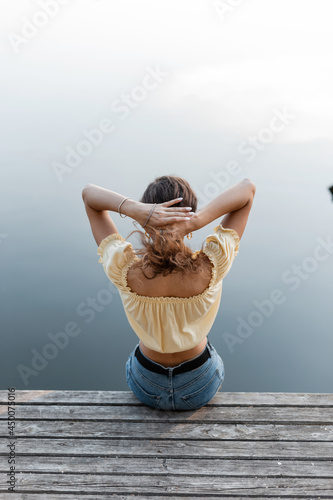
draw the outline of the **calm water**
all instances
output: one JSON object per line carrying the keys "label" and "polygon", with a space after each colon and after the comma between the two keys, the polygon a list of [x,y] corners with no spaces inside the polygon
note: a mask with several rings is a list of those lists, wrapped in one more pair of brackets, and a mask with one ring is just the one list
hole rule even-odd
{"label": "calm water", "polygon": [[[7,235],[1,242],[2,279],[1,286],[2,323],[1,386],[13,385],[19,388],[85,389],[126,390],[124,366],[128,355],[138,340],[128,324],[117,290],[107,279],[96,253],[97,247],[90,232],[80,195],[84,177],[92,179],[87,167],[85,176],[74,175],[61,186],[49,178],[49,171],[40,169],[39,177],[31,158],[23,170],[21,160],[12,158],[12,169],[7,173],[12,189],[1,194],[7,208],[2,230]],[[259,164],[253,168],[253,177],[257,184],[257,195],[249,224],[241,242],[240,252],[229,274],[225,280],[220,310],[209,337],[222,356],[226,366],[225,391],[299,391],[330,392],[333,380],[331,357],[333,342],[331,320],[333,253],[323,245],[317,261],[313,256],[320,237],[325,242],[332,233],[333,208],[326,186],[329,180],[324,168],[312,174],[311,148],[275,148],[271,158],[279,154],[283,165],[298,157],[302,167],[284,167],[271,165],[269,172]],[[144,165],[138,178],[129,181],[125,166],[113,176],[110,165],[133,164],[140,155],[140,146],[130,153],[110,144],[110,159],[101,161],[92,178],[98,184],[112,188],[123,194],[138,198],[147,182],[156,175],[176,172],[199,186],[209,181],[199,161],[189,157],[187,165],[173,170]],[[195,234],[190,243],[191,249],[196,250],[218,220]],[[119,214],[113,214],[119,233],[126,237],[133,227],[129,219],[120,219]],[[61,334],[69,321],[77,325],[67,325],[72,335],[68,342]],[[42,354],[44,349],[49,357],[46,364],[36,353]],[[45,346],[53,343],[56,337],[60,347]],[[260,308],[264,308],[265,316],[260,316]],[[133,235],[129,240],[138,245]]]}
{"label": "calm water", "polygon": [[[239,20],[248,23],[253,44],[235,43],[234,35],[238,20],[221,28],[219,21],[202,3],[192,2],[191,21],[185,8],[180,11],[173,0],[164,8],[162,19],[151,2],[152,24],[142,30],[145,17],[140,10],[114,12],[108,18],[106,2],[74,4],[17,54],[3,45],[3,86],[1,108],[1,217],[0,240],[1,281],[1,343],[0,388],[37,389],[126,390],[125,362],[138,340],[128,324],[117,289],[109,282],[100,263],[81,198],[82,188],[88,181],[137,199],[156,176],[171,174],[187,178],[199,197],[199,208],[223,187],[216,184],[230,159],[239,162],[239,171],[225,187],[249,175],[258,186],[254,206],[236,260],[224,283],[221,306],[209,338],[224,360],[226,373],[223,391],[331,392],[333,383],[333,333],[332,322],[333,276],[333,205],[327,187],[333,183],[332,140],[327,130],[329,104],[321,105],[325,91],[315,78],[315,62],[287,49],[288,32],[274,52],[278,81],[265,70],[265,81],[259,71],[261,63],[266,70],[265,54],[251,66],[254,49],[269,50],[280,21],[265,18],[261,27],[256,16],[247,22],[239,9]],[[105,118],[112,119],[116,130],[108,134],[58,180],[53,162],[64,163],[67,149],[73,150]],[[286,107],[297,116],[281,133],[266,137],[252,161],[238,149],[240,144],[266,127],[275,108]],[[144,91],[133,90],[158,63],[167,74],[162,82],[141,101]],[[110,108],[123,93],[134,91],[137,105],[125,118]],[[1,21],[5,37],[26,13],[22,4]],[[219,220],[194,234],[189,246],[196,251]],[[112,214],[118,230],[125,238],[134,228],[131,221]],[[178,19],[174,29],[177,43],[170,44],[168,16]],[[271,24],[272,36],[263,49],[260,31]],[[290,67],[279,60],[279,49],[290,56]],[[323,50],[315,45],[312,55],[325,54],[327,44],[322,40]],[[330,82],[324,64],[319,81]],[[241,82],[237,87],[231,82],[241,74]],[[198,29],[210,36],[197,37]],[[94,36],[93,26],[98,26],[99,36]],[[184,26],[194,26],[184,35]],[[249,63],[255,73],[247,72]],[[138,245],[134,235],[129,240]]]}

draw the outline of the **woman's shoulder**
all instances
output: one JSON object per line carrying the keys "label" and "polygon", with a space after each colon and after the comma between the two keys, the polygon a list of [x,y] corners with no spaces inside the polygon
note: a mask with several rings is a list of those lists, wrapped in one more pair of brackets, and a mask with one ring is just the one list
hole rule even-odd
{"label": "woman's shoulder", "polygon": [[214,232],[208,235],[206,239],[202,250],[207,255],[214,265],[214,271],[216,283],[223,279],[229,271],[236,256],[238,255],[240,238],[235,230],[230,228],[224,228],[222,225],[214,226]]}
{"label": "woman's shoulder", "polygon": [[100,243],[97,249],[97,255],[100,257],[99,262],[103,263],[103,257],[104,259],[108,256],[112,256],[119,255],[123,253],[127,257],[134,253],[133,245],[122,236],[118,233],[112,233],[103,239]]}
{"label": "woman's shoulder", "polygon": [[211,240],[216,240],[220,242],[224,242],[224,241],[235,246],[238,251],[240,240],[238,233],[233,229],[232,228],[224,227],[220,224],[213,228],[213,232],[212,232],[207,236],[206,241],[207,243]]}

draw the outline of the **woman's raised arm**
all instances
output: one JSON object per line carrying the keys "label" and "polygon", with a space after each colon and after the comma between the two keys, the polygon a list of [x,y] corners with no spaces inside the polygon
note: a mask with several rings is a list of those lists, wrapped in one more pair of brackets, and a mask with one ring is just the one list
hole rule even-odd
{"label": "woman's raised arm", "polygon": [[224,227],[234,229],[238,234],[240,238],[244,232],[252,204],[256,189],[254,184],[250,179],[246,178],[240,182],[224,191],[213,200],[197,211],[191,222],[197,230],[205,226],[220,217],[224,216],[220,223]]}
{"label": "woman's raised arm", "polygon": [[[119,205],[126,197],[116,192],[91,184],[87,184],[82,191],[82,197],[90,223],[93,235],[98,246],[106,236],[117,232],[117,228],[109,214],[108,211],[118,212]],[[180,201],[180,199],[171,200],[163,203],[155,204],[142,203],[138,201],[128,198],[121,206],[121,213],[134,219],[142,226],[144,225],[149,216],[149,224],[156,227],[163,227],[168,224],[178,221],[186,222],[190,219],[189,215],[193,215],[190,207],[173,207],[172,205]],[[155,208],[152,213],[150,211]]]}

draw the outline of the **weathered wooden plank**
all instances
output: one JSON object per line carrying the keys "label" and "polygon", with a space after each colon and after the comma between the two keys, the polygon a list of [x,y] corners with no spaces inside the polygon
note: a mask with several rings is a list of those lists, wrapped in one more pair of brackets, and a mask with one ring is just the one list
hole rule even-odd
{"label": "weathered wooden plank", "polygon": [[[100,405],[107,404],[119,404],[141,406],[142,404],[134,395],[131,391],[34,391],[16,390],[16,404],[22,403],[53,404],[96,404]],[[214,398],[208,406],[213,406],[217,405],[230,406],[245,405],[243,406],[261,405],[276,406],[280,405],[303,406],[333,406],[333,394],[327,393],[273,393],[219,392]],[[7,404],[7,391],[0,391],[0,404]]]}
{"label": "weathered wooden plank", "polygon": [[[132,407],[128,406],[57,406],[38,405],[34,406],[16,406],[16,419],[44,420],[48,419],[69,420],[90,420],[95,421],[106,420],[111,421],[120,420],[154,422],[158,421],[173,422],[204,422],[237,423],[242,424],[251,423],[264,424],[268,423],[285,424],[296,423],[319,424],[333,424],[333,408],[325,408],[308,407],[296,412],[294,408],[286,407],[204,407],[200,409],[180,412],[154,410],[145,406]],[[0,420],[7,420],[6,414],[1,414]]]}
{"label": "weathered wooden plank", "polygon": [[[54,439],[20,438],[16,451],[18,456],[22,454],[40,455],[44,454],[54,456],[75,456],[79,455],[102,456],[130,456],[134,457],[153,456],[164,456],[188,458],[199,457],[230,458],[242,458],[246,457],[253,458],[278,459],[280,458],[318,460],[333,460],[333,442],[327,442],[314,443],[302,442],[256,441],[212,441],[208,440],[182,441],[135,439]],[[7,441],[3,439],[0,443],[0,453],[6,455],[8,450]]]}
{"label": "weathered wooden plank", "polygon": [[[113,500],[147,500],[152,498],[160,500],[193,500],[194,497],[197,500],[205,500],[208,498],[230,498],[233,500],[248,500],[251,498],[265,500],[279,499],[282,497],[278,494],[274,495],[270,492],[268,496],[264,495],[256,496],[244,496],[234,495],[231,493],[224,494],[218,493],[203,496],[192,494],[190,496],[184,495],[170,494],[165,496],[164,494],[156,494],[152,497],[143,496],[139,494],[117,494],[113,493],[112,496],[103,494],[93,495],[86,494],[82,495],[76,493],[74,494],[69,494],[57,493],[56,500],[77,500],[80,498],[83,500],[110,500],[110,498]],[[284,496],[282,500],[313,500],[330,499],[333,497],[311,495],[307,496],[296,496]],[[15,500],[41,500],[41,494],[17,493],[15,495]],[[14,500],[13,495],[14,494],[2,493],[1,500]],[[43,499],[46,498],[44,495]]]}
{"label": "weathered wooden plank", "polygon": [[[110,500],[110,498],[113,500],[147,500],[147,496],[128,494],[117,494],[113,493],[112,496],[103,494],[93,495],[67,494],[57,493],[56,500],[77,500],[80,498],[83,500]],[[160,500],[173,500],[177,499],[182,500],[193,500],[194,497],[197,500],[205,500],[208,498],[230,498],[233,500],[249,500],[249,498],[257,498],[259,497],[239,496],[235,496],[229,493],[227,495],[215,494],[202,496],[194,494],[189,495],[191,496],[183,495],[179,496],[175,494],[164,496],[166,495],[155,494],[153,498]],[[41,494],[17,493],[15,495],[15,500],[41,500]],[[331,498],[333,497],[301,496],[294,497],[293,495],[292,500],[310,500],[320,500],[324,498]],[[1,500],[14,500],[13,494],[6,493],[2,493]],[[268,497],[260,495],[260,500],[269,500],[282,498],[279,496],[272,496],[272,494]],[[291,497],[284,496],[283,500],[291,500]],[[52,498],[49,495],[48,498]],[[46,498],[44,495],[43,499]]]}
{"label": "weathered wooden plank", "polygon": [[[333,461],[315,461],[289,460],[221,459],[217,458],[213,460],[204,458],[196,459],[163,458],[157,457],[152,458],[143,456],[138,458],[128,457],[93,457],[76,456],[65,460],[61,457],[21,456],[17,458],[17,467],[20,473],[26,472],[41,473],[55,473],[59,474],[66,473],[113,474],[147,474],[147,470],[152,475],[168,474],[193,476],[208,475],[243,477],[247,476],[294,477],[318,477],[328,478],[333,476]],[[0,460],[0,473],[7,473],[8,466],[4,455]]]}
{"label": "weathered wooden plank", "polygon": [[[223,439],[240,440],[254,440],[321,441],[333,441],[333,425],[277,425],[271,424],[263,425],[251,423],[245,424],[193,423],[150,422],[148,427],[146,422],[119,422],[115,421],[107,422],[95,422],[35,420],[36,421],[18,421],[15,430],[17,437],[59,437],[126,438],[130,437],[172,439],[204,439],[219,440]],[[8,437],[7,423],[3,420],[0,424],[0,437]]]}
{"label": "weathered wooden plank", "polygon": [[[42,498],[65,500],[114,498],[143,500],[149,498],[191,498],[228,497],[237,500],[252,498],[312,498],[333,498],[333,394],[233,393],[219,393],[210,404],[200,410],[184,412],[165,412],[148,408],[141,404],[131,392],[57,391],[17,391],[16,396],[16,431],[17,489],[22,490],[14,495],[17,500],[36,500]],[[8,465],[7,391],[1,391],[3,403],[0,407],[0,437],[5,438],[0,440],[0,500],[8,500],[6,477]]]}
{"label": "weathered wooden plank", "polygon": [[[29,492],[44,492],[49,495],[55,494],[59,492],[78,493],[83,492],[88,493],[138,493],[142,495],[171,494],[189,494],[210,496],[214,493],[216,494],[249,495],[253,496],[274,494],[282,497],[294,495],[313,495],[328,499],[333,493],[333,483],[331,479],[317,478],[282,478],[246,477],[240,478],[209,476],[191,477],[190,482],[186,476],[160,476],[160,477],[145,475],[128,476],[120,475],[105,476],[101,475],[86,475],[64,474],[60,475],[44,474],[18,474],[16,490]],[[0,491],[6,489],[6,479],[0,476]]]}

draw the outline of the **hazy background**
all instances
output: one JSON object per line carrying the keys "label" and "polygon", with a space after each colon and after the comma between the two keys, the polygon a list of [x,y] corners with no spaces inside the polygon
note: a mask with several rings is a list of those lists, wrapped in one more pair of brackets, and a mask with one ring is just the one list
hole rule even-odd
{"label": "hazy background", "polygon": [[[214,178],[223,176],[229,161],[237,162],[239,175],[232,175],[225,188],[248,176],[258,185],[255,202],[237,259],[224,284],[221,306],[209,338],[224,359],[226,374],[223,391],[331,392],[333,380],[332,352],[333,348],[332,307],[333,250],[320,250],[321,262],[313,258],[319,239],[332,239],[333,207],[327,187],[333,183],[332,152],[333,34],[331,24],[333,9],[330,0],[247,0],[234,7],[230,3],[198,0],[122,0],[74,0],[54,5],[47,15],[44,1],[15,0],[3,7],[0,21],[1,35],[1,187],[0,259],[1,263],[1,337],[0,388],[41,389],[126,390],[125,361],[138,341],[126,318],[118,292],[109,282],[100,263],[81,197],[81,190],[88,181],[137,199],[155,177],[167,174],[185,177],[198,194],[200,207],[224,188]],[[280,289],[285,301],[246,338],[229,348],[226,334],[237,336],[238,316],[246,320],[257,309],[253,302],[267,300],[274,289]],[[105,118],[112,120],[114,129],[80,161],[79,165],[60,175],[56,162],[65,164],[66,151],[86,139],[84,131],[91,131]],[[67,322],[75,322],[81,332],[73,338],[37,371],[23,379],[18,367],[32,369],[33,356],[51,342],[49,334],[63,331]],[[164,75],[152,91],[137,90],[149,71],[158,67]],[[111,213],[119,232],[126,238],[134,227],[130,219]],[[194,234],[189,246],[196,251],[219,220]],[[268,130],[274,116],[284,112],[289,118],[278,120],[279,132]],[[133,98],[125,113],[119,113],[119,102],[129,94]],[[82,315],[90,299],[97,300],[98,312]],[[296,290],[295,272],[303,273]],[[247,143],[256,140],[256,149]]]}

